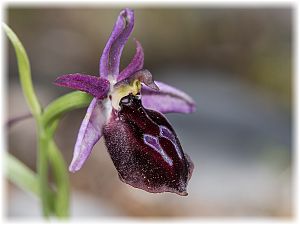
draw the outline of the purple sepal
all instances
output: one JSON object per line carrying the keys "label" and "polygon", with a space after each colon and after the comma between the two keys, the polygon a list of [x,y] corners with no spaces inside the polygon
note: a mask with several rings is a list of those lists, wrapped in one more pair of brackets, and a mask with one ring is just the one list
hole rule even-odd
{"label": "purple sepal", "polygon": [[136,52],[129,65],[121,72],[117,78],[117,81],[121,81],[129,77],[129,76],[142,69],[144,64],[144,54],[143,49],[139,41],[135,40],[136,46]]}
{"label": "purple sepal", "polygon": [[190,113],[194,112],[196,108],[194,100],[189,96],[185,93],[171,86],[161,82],[155,81],[156,85],[159,87],[159,91],[153,90],[153,89],[143,85],[141,91],[142,99],[142,103],[144,107],[163,113],[170,113],[174,112],[181,113]]}
{"label": "purple sepal", "polygon": [[103,78],[101,78],[94,76],[86,75],[77,73],[75,74],[71,74],[63,75],[59,77],[55,80],[54,84],[61,86],[86,92],[92,95],[98,99],[102,99],[107,96],[108,90],[109,92],[110,85],[109,81]]}
{"label": "purple sepal", "polygon": [[109,74],[115,77],[119,75],[119,70],[120,58],[124,47],[133,29],[134,23],[134,14],[133,10],[126,8],[120,12],[119,16],[115,24],[112,32],[100,58],[100,76],[107,78]]}
{"label": "purple sepal", "polygon": [[102,136],[102,130],[107,118],[104,117],[102,101],[97,100],[99,99],[94,98],[90,104],[84,119],[81,125],[75,146],[73,154],[73,158],[69,168],[70,172],[75,172],[79,170],[87,159],[91,153],[92,149],[97,142]]}
{"label": "purple sepal", "polygon": [[183,196],[187,195],[186,187],[193,171],[193,163],[183,151],[175,132],[165,117],[158,112],[146,109],[142,106],[141,101],[138,96],[129,95],[121,99],[120,105],[122,109],[113,115],[109,122],[104,126],[103,133],[105,141],[108,151],[122,181],[134,187],[139,188],[152,193],[171,192],[176,193]]}

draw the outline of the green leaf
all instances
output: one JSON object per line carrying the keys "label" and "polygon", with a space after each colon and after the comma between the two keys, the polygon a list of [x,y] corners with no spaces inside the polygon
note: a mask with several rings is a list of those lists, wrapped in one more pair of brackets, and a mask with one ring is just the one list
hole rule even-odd
{"label": "green leaf", "polygon": [[59,98],[55,100],[47,106],[44,110],[43,116],[42,119],[44,125],[47,126],[55,120],[60,118],[64,113],[71,111],[75,109],[86,107],[89,105],[92,99],[92,96],[91,96],[86,93],[78,91],[74,91]]}
{"label": "green leaf", "polygon": [[31,73],[29,60],[26,52],[22,44],[15,33],[5,24],[3,23],[3,27],[5,32],[12,44],[14,48],[16,53],[20,79],[23,92],[26,100],[31,112],[34,116],[36,119],[41,112],[41,108],[32,85]]}
{"label": "green leaf", "polygon": [[16,185],[22,189],[26,191],[34,194],[40,197],[38,176],[30,169],[15,157],[8,153],[6,153],[5,156],[5,161],[6,165],[5,169],[5,173],[8,179]]}

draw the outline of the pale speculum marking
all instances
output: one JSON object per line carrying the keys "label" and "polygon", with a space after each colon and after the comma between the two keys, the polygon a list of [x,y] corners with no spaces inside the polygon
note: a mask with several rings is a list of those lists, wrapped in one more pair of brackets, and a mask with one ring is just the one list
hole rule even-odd
{"label": "pale speculum marking", "polygon": [[146,144],[156,151],[163,157],[164,161],[166,161],[171,167],[173,164],[173,160],[166,154],[162,148],[159,143],[158,138],[148,134],[144,134],[143,137],[145,145]]}
{"label": "pale speculum marking", "polygon": [[176,143],[176,139],[173,133],[167,128],[163,126],[159,126],[160,130],[160,136],[163,137],[164,137],[170,141],[171,141],[175,148],[177,153],[181,160],[182,158],[183,157],[181,152],[178,148]]}

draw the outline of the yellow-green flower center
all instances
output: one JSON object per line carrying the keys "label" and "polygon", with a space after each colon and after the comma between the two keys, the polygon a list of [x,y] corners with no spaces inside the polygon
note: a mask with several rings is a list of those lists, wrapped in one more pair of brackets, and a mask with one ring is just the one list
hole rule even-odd
{"label": "yellow-green flower center", "polygon": [[140,92],[141,88],[141,83],[138,79],[134,79],[130,84],[125,84],[118,86],[120,87],[114,88],[111,92],[111,99],[113,108],[118,109],[119,109],[119,103],[122,98],[130,94],[136,95]]}

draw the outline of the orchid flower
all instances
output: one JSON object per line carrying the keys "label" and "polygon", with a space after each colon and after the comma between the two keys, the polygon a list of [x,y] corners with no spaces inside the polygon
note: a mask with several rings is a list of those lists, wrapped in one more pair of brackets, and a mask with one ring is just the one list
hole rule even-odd
{"label": "orchid flower", "polygon": [[124,9],[120,13],[100,59],[100,77],[77,73],[64,75],[57,78],[54,84],[86,92],[94,97],[89,106],[85,117],[81,125],[75,146],[73,158],[68,170],[75,172],[80,169],[91,153],[94,146],[103,135],[108,151],[122,181],[132,186],[152,193],[171,192],[181,195],[187,195],[186,187],[193,170],[193,164],[188,155],[184,153],[174,130],[168,121],[162,114],[171,112],[190,113],[195,110],[195,103],[187,94],[161,82],[153,81],[152,75],[148,70],[143,69],[144,59],[144,53],[141,44],[135,39],[136,52],[131,62],[123,71],[119,72],[120,58],[124,47],[134,27],[134,12],[130,9]]}

